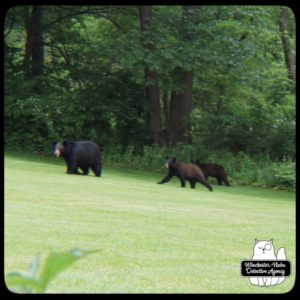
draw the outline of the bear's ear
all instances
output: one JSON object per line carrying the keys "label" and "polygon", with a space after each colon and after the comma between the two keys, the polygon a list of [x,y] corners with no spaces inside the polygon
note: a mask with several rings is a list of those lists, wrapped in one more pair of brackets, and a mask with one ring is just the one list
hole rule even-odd
{"label": "bear's ear", "polygon": [[259,240],[255,239],[255,244],[259,242]]}
{"label": "bear's ear", "polygon": [[176,156],[175,159],[174,157],[172,161],[175,162],[176,160]]}

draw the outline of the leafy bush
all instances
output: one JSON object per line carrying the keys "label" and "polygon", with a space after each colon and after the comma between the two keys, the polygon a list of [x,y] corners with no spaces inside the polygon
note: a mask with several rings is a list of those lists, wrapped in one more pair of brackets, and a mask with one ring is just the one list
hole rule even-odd
{"label": "leafy bush", "polygon": [[110,166],[117,167],[127,167],[137,169],[141,169],[151,171],[161,171],[167,152],[167,150],[156,147],[144,146],[143,149],[142,154],[139,155],[135,153],[135,148],[132,146],[127,147],[123,153],[120,145],[119,147],[109,148],[104,154],[104,158],[105,164]]}
{"label": "leafy bush", "polygon": [[285,190],[290,191],[295,191],[296,187],[295,168],[296,167],[294,162],[290,162],[286,163],[281,163],[276,165],[272,171],[273,171],[273,175],[271,179],[267,184],[267,186],[269,186],[273,188]]}

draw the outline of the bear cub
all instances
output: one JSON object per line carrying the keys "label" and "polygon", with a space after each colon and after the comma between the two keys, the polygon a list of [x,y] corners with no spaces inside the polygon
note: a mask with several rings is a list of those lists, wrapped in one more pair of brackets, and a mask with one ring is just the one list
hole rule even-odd
{"label": "bear cub", "polygon": [[190,163],[176,162],[176,158],[170,158],[170,160],[167,156],[165,164],[165,167],[169,169],[169,170],[168,174],[157,184],[162,184],[167,182],[171,180],[173,176],[177,176],[180,180],[181,181],[181,185],[184,189],[186,180],[188,180],[190,183],[191,188],[194,189],[197,182],[201,183],[203,185],[211,191],[212,191],[212,188],[206,179],[203,173],[199,167],[194,164]]}
{"label": "bear cub", "polygon": [[230,186],[224,167],[218,164],[210,164],[199,162],[199,160],[198,160],[194,163],[199,167],[200,167],[206,179],[208,180],[208,177],[214,177],[217,179],[218,185],[222,185],[222,182],[224,182],[226,186]]}

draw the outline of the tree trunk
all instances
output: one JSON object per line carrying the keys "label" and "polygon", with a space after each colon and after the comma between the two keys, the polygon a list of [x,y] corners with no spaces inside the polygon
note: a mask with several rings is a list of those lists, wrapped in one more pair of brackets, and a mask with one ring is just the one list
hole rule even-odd
{"label": "tree trunk", "polygon": [[[192,110],[192,98],[193,84],[194,70],[186,70],[181,67],[175,67],[175,80],[177,84],[176,88],[173,90],[171,98],[170,105],[169,120],[167,128],[167,136],[169,143],[169,147],[173,147],[178,143],[192,144],[191,128],[190,117]],[[185,22],[191,21],[195,7],[196,6],[183,6],[183,24],[182,43],[185,43],[192,39],[191,33],[186,29],[188,28],[184,26]]]}
{"label": "tree trunk", "polygon": [[[165,143],[162,131],[161,111],[160,100],[160,92],[158,80],[158,77],[155,71],[151,70],[150,66],[146,65],[144,70],[146,81],[146,94],[148,101],[148,127],[154,143],[160,146],[165,146]],[[149,24],[151,23],[152,15],[152,6],[139,6],[140,27],[142,35],[149,30]],[[152,43],[145,43],[142,36],[142,44],[146,50],[153,51],[155,47]]]}
{"label": "tree trunk", "polygon": [[174,147],[178,143],[184,143],[191,144],[192,140],[191,135],[191,130],[190,117],[192,110],[192,97],[193,79],[194,71],[186,71],[179,67],[177,67],[175,71],[176,80],[180,88],[179,91],[174,90],[171,96],[169,118],[167,129],[167,135],[170,147]]}
{"label": "tree trunk", "polygon": [[33,6],[31,14],[28,7],[24,7],[24,17],[26,32],[27,34],[25,48],[24,65],[24,79],[31,79],[36,76],[42,75],[44,62],[44,52],[42,20],[43,16],[43,10],[41,6]]}
{"label": "tree trunk", "polygon": [[24,9],[24,20],[27,37],[26,35],[25,52],[25,53],[23,65],[23,74],[25,79],[30,79],[31,77],[31,55],[32,35],[30,23],[30,8],[27,6],[25,6]]}
{"label": "tree trunk", "polygon": [[34,6],[32,12],[32,17],[31,17],[33,33],[32,42],[33,40],[32,47],[32,75],[33,77],[37,76],[42,75],[43,71],[44,61],[44,51],[43,30],[42,28],[43,24],[42,20],[43,18],[43,11],[42,6]]}
{"label": "tree trunk", "polygon": [[285,56],[285,60],[289,75],[289,78],[293,80],[295,83],[296,79],[296,69],[295,60],[293,56],[291,47],[288,29],[288,13],[289,8],[287,7],[283,7],[281,13],[279,21],[279,27],[281,32],[281,36],[284,54]]}

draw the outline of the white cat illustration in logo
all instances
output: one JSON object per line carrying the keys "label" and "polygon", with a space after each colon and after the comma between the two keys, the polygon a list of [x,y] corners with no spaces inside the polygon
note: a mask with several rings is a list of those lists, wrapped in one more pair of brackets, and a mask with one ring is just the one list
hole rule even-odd
{"label": "white cat illustration in logo", "polygon": [[[266,241],[264,240],[261,241],[255,240],[254,253],[252,260],[286,260],[285,250],[283,247],[278,250],[277,255],[276,257],[275,255],[275,251],[273,245],[273,240]],[[249,277],[251,284],[261,286],[271,286],[279,284],[285,280],[285,277]]]}

